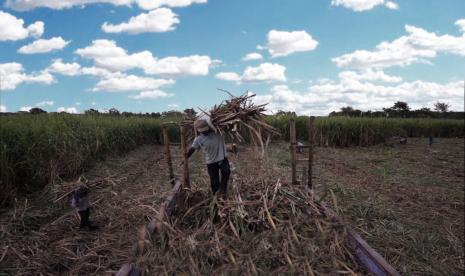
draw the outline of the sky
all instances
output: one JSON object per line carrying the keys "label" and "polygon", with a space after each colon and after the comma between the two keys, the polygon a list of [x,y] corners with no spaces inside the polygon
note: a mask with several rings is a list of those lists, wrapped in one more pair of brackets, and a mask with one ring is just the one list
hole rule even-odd
{"label": "sky", "polygon": [[13,112],[38,107],[48,111],[65,111],[71,113],[81,113],[91,108],[103,111],[113,108],[133,112],[158,112],[191,108],[206,108],[227,99],[229,95],[217,89],[223,89],[238,95],[248,92],[256,94],[255,103],[268,103],[268,112],[293,111],[303,115],[325,115],[348,105],[363,110],[380,110],[398,101],[406,101],[411,108],[432,107],[437,101],[449,103],[452,110],[464,111],[465,49],[465,0],[143,0],[1,0],[0,5],[0,112]]}

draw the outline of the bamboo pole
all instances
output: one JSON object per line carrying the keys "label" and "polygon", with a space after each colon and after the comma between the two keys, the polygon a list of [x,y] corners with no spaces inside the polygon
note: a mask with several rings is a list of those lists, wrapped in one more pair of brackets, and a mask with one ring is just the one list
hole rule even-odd
{"label": "bamboo pole", "polygon": [[188,162],[187,153],[186,130],[185,126],[181,126],[180,128],[181,144],[181,150],[183,158],[183,187],[190,187],[189,172]]}
{"label": "bamboo pole", "polygon": [[311,189],[313,189],[312,180],[312,175],[313,155],[314,135],[314,123],[315,117],[313,116],[311,116],[309,121],[308,136],[309,147],[308,164],[308,187]]}
{"label": "bamboo pole", "polygon": [[173,186],[175,183],[174,175],[170,149],[169,143],[168,130],[166,126],[163,126],[163,136],[165,151],[168,168],[169,181]]}
{"label": "bamboo pole", "polygon": [[296,175],[296,132],[295,119],[291,117],[290,122],[290,146],[291,164],[292,184],[295,185],[297,184]]}

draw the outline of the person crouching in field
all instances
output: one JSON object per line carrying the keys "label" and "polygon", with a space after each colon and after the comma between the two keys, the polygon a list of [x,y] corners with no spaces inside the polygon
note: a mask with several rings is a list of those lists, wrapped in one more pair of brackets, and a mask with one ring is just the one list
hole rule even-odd
{"label": "person crouching in field", "polygon": [[89,218],[90,214],[89,193],[89,189],[84,186],[80,186],[72,192],[71,205],[73,208],[77,209],[78,212],[80,217],[80,224],[79,228],[82,229],[87,228],[90,230],[95,230],[96,228],[97,227],[91,225]]}
{"label": "person crouching in field", "polygon": [[194,124],[195,128],[200,134],[194,140],[192,145],[187,154],[187,159],[197,150],[201,148],[204,152],[208,173],[210,177],[211,189],[214,196],[218,191],[225,198],[227,194],[227,187],[230,174],[230,165],[226,153],[226,148],[223,136],[221,134],[214,132],[214,126],[209,123],[207,119],[198,119]]}

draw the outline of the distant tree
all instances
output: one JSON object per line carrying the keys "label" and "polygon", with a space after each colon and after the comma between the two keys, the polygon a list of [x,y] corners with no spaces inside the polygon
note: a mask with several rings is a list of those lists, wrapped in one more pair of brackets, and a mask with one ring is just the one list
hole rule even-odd
{"label": "distant tree", "polygon": [[192,108],[187,108],[189,109],[185,109],[184,112],[187,116],[192,117],[196,116],[197,112]]}
{"label": "distant tree", "polygon": [[450,106],[449,104],[444,102],[439,102],[439,101],[434,104],[434,110],[438,112],[445,113],[449,111]]}
{"label": "distant tree", "polygon": [[154,118],[158,118],[162,116],[161,115],[159,112],[153,112],[149,115]]}
{"label": "distant tree", "polygon": [[109,109],[108,113],[111,115],[120,115],[120,113],[116,108],[112,108],[110,109]]}
{"label": "distant tree", "polygon": [[406,102],[400,101],[396,101],[393,106],[389,108],[383,108],[383,110],[386,114],[386,116],[401,117],[408,117],[410,114],[410,108]]}
{"label": "distant tree", "polygon": [[393,110],[397,110],[402,112],[406,112],[410,111],[410,108],[406,102],[398,101],[396,102],[395,102],[392,108]]}
{"label": "distant tree", "polygon": [[129,112],[122,112],[121,115],[127,117],[133,116],[133,113]]}
{"label": "distant tree", "polygon": [[99,114],[99,111],[95,109],[94,109],[90,108],[92,109],[86,110],[85,109],[84,114],[88,115],[92,115]]}
{"label": "distant tree", "polygon": [[296,116],[296,113],[294,112],[279,110],[276,113],[276,115],[285,116]]}
{"label": "distant tree", "polygon": [[43,114],[47,113],[47,112],[40,108],[36,107],[32,108],[29,111],[30,114]]}

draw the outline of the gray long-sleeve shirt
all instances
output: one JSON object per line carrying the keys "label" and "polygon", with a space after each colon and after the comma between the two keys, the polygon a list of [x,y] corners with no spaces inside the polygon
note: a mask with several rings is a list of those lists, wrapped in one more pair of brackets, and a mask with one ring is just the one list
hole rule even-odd
{"label": "gray long-sleeve shirt", "polygon": [[194,139],[192,146],[192,148],[197,149],[202,148],[205,154],[205,159],[207,164],[210,164],[221,161],[226,158],[226,149],[224,139],[222,135],[212,132],[206,135],[201,134]]}

